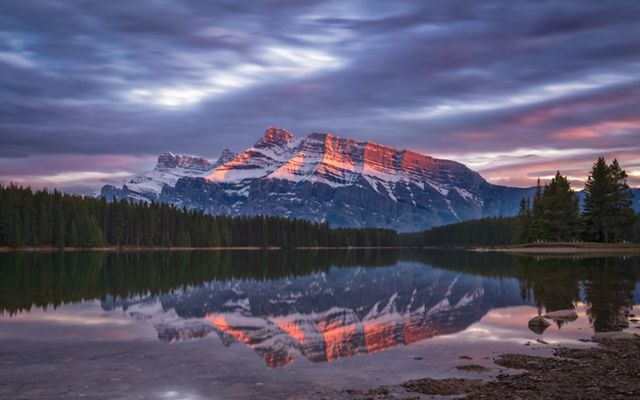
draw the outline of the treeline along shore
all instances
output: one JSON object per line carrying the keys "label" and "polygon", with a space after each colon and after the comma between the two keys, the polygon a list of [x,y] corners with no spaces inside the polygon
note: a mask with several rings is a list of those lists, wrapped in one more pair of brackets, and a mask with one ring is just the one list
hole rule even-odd
{"label": "treeline along shore", "polygon": [[133,202],[124,200],[111,202],[100,199],[44,190],[34,191],[29,188],[12,184],[0,187],[0,250],[14,250],[47,251],[61,249],[69,251],[90,249],[108,251],[115,250],[249,248],[438,247],[491,247],[533,244],[549,246],[554,243],[640,243],[640,218],[632,208],[633,194],[626,181],[628,176],[615,159],[610,165],[601,157],[594,165],[585,184],[582,207],[568,179],[559,173],[544,187],[539,182],[533,199],[521,199],[519,215],[512,217],[498,217],[473,220],[437,227],[419,233],[399,233],[390,229],[368,228],[331,228],[328,224],[279,217],[257,216],[245,217],[213,216],[160,203]]}
{"label": "treeline along shore", "polygon": [[257,247],[261,248],[326,247],[395,247],[399,245],[399,237],[395,231],[383,229],[351,229],[345,228],[331,229],[328,224],[311,222],[303,220],[261,216],[247,217],[212,216],[199,212],[180,209],[168,204],[121,201],[109,202],[105,200],[44,190],[33,191],[29,188],[15,185],[0,186],[0,247],[10,248],[53,249],[148,248],[160,247],[171,248],[246,248]]}
{"label": "treeline along shore", "polygon": [[585,259],[571,259],[516,257],[501,253],[477,253],[464,251],[403,249],[388,250],[368,249],[325,251],[318,250],[250,251],[152,252],[51,252],[31,253],[13,252],[0,255],[0,270],[3,274],[0,284],[0,315],[7,313],[11,315],[19,312],[93,300],[125,299],[143,296],[158,296],[188,287],[196,287],[215,280],[220,282],[238,280],[268,281],[302,277],[345,267],[392,267],[401,262],[420,263],[444,271],[475,275],[487,278],[509,278],[518,280],[522,300],[548,310],[570,309],[577,301],[590,305],[587,311],[596,331],[621,330],[628,321],[623,316],[632,311],[636,283],[640,280],[640,257],[605,257]]}

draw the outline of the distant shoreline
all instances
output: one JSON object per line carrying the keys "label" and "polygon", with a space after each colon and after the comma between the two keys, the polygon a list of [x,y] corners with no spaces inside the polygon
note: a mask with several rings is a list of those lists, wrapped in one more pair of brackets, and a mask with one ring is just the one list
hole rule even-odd
{"label": "distant shoreline", "polygon": [[613,253],[632,254],[640,254],[640,244],[618,244],[596,243],[548,243],[546,244],[533,244],[509,246],[491,248],[487,247],[480,247],[470,248],[469,251],[480,252],[499,252],[508,253],[529,254],[533,255],[538,254],[542,255],[547,254],[604,254],[609,255]]}
{"label": "distant shoreline", "polygon": [[263,247],[259,246],[216,246],[212,247],[148,246],[114,246],[92,247],[65,247],[61,248],[49,246],[11,248],[13,247],[0,247],[0,253],[54,253],[61,252],[65,253],[78,252],[140,252],[151,251],[155,252],[168,251],[176,252],[191,251],[263,251],[286,250],[398,250],[403,249],[426,250],[443,250],[468,251],[480,253],[494,252],[531,255],[571,255],[575,254],[586,255],[610,255],[618,253],[628,255],[640,254],[640,244],[573,243],[547,243],[545,244],[533,244],[496,247],[463,247],[429,246],[420,247],[404,246],[305,246],[285,248],[276,246]]}
{"label": "distant shoreline", "polygon": [[254,251],[265,250],[269,251],[274,250],[361,250],[384,249],[400,249],[408,247],[398,247],[382,246],[378,247],[372,246],[366,247],[358,246],[336,247],[296,247],[286,248],[274,246],[265,247],[255,246],[231,246],[227,247],[223,246],[213,247],[187,247],[171,246],[167,247],[159,246],[115,246],[93,247],[65,247],[61,248],[48,246],[40,247],[22,247],[18,248],[6,247],[0,247],[0,253],[20,252],[23,253],[42,253],[65,252],[132,252],[155,251],[224,251],[231,250]]}

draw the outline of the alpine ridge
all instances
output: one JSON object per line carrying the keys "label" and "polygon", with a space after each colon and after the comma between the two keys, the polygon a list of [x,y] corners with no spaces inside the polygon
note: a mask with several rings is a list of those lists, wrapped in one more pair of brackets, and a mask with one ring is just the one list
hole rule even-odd
{"label": "alpine ridge", "polygon": [[274,215],[329,223],[335,227],[382,227],[405,231],[421,230],[438,225],[480,217],[516,214],[519,199],[532,195],[532,189],[512,188],[490,184],[476,172],[459,163],[373,143],[338,137],[330,133],[314,133],[298,138],[283,128],[270,127],[252,147],[237,155],[225,150],[215,163],[199,157],[181,156],[163,153],[153,171],[131,179],[120,187],[106,185],[100,194],[108,199],[128,198],[137,200],[166,202],[190,209],[198,209],[210,214],[245,215]]}
{"label": "alpine ridge", "polygon": [[137,201],[157,201],[160,194],[165,186],[174,186],[179,178],[186,177],[194,177],[205,176],[216,168],[233,159],[237,155],[228,149],[224,149],[218,158],[214,162],[202,157],[186,155],[177,155],[170,152],[163,152],[158,158],[155,168],[144,175],[134,177],[128,180],[119,188],[112,185],[105,185],[101,191],[101,196],[105,197],[109,200],[125,198]]}

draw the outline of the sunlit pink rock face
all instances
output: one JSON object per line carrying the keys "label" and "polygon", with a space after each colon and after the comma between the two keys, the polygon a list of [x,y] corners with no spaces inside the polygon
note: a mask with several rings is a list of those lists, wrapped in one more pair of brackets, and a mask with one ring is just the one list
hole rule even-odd
{"label": "sunlit pink rock face", "polygon": [[469,175],[464,178],[476,185],[484,181],[481,177],[460,164],[450,161],[437,159],[409,151],[396,149],[375,143],[342,138],[329,133],[313,133],[297,141],[291,133],[281,128],[272,127],[266,130],[265,134],[255,145],[239,155],[233,160],[217,168],[207,179],[216,182],[240,182],[244,180],[257,178],[278,179],[296,182],[304,181],[325,183],[334,186],[346,186],[354,183],[358,177],[363,177],[376,189],[381,188],[391,195],[390,186],[399,182],[411,182],[430,185],[440,191],[447,190],[440,184],[461,172]]}

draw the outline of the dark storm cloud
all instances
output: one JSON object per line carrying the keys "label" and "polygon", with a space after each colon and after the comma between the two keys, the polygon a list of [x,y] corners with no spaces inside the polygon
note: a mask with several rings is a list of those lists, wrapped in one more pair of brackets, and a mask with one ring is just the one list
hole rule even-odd
{"label": "dark storm cloud", "polygon": [[[263,1],[259,2],[146,0],[133,2],[76,1],[6,2],[0,15],[0,159],[24,167],[24,173],[3,171],[1,180],[15,177],[36,182],[45,172],[29,167],[28,159],[58,160],[64,157],[95,156],[103,161],[83,168],[75,163],[52,163],[51,174],[87,171],[122,174],[140,167],[138,161],[131,161],[128,167],[108,168],[108,160],[147,160],[165,149],[214,157],[224,146],[240,150],[251,145],[268,125],[281,125],[301,136],[311,131],[330,131],[343,135],[460,159],[496,181],[524,184],[554,168],[583,169],[597,153],[624,157],[630,167],[639,168],[640,110],[640,4],[634,1],[593,2],[357,1]],[[508,175],[504,162],[514,171],[526,171],[526,178]]]}

